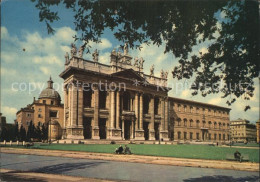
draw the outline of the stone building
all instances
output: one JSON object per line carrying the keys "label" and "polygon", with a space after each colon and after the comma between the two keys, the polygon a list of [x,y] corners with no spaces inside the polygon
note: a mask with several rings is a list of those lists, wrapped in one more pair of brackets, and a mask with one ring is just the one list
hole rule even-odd
{"label": "stone building", "polygon": [[[188,140],[217,141],[228,140],[229,114],[230,109],[213,105],[191,101],[168,97],[168,91],[167,82],[168,72],[161,70],[160,77],[154,76],[154,64],[150,70],[150,74],[144,73],[143,68],[144,61],[141,57],[133,59],[129,54],[127,44],[125,44],[123,54],[119,51],[113,50],[110,56],[110,65],[100,63],[98,58],[99,54],[97,50],[92,54],[93,61],[82,59],[83,51],[82,46],[78,51],[74,44],[72,44],[71,57],[67,52],[65,56],[65,69],[60,75],[64,80],[64,138],[71,139],[97,139],[120,140],[181,140],[190,139]],[[189,110],[192,106],[194,112]]]}
{"label": "stone building", "polygon": [[60,139],[62,136],[62,128],[64,128],[64,106],[61,102],[61,99],[59,93],[53,89],[53,82],[51,78],[50,79],[47,83],[48,85],[46,89],[42,90],[37,101],[34,97],[33,103],[28,105],[25,107],[20,109],[16,114],[16,122],[18,123],[19,129],[22,125],[24,127],[27,132],[28,127],[30,123],[31,121],[35,126],[36,127],[37,125],[41,127],[44,123],[45,126],[49,126],[49,135],[50,135],[52,139]]}
{"label": "stone building", "polygon": [[242,119],[239,118],[239,119],[231,121],[230,127],[231,133],[231,140],[235,142],[243,142],[256,141],[256,125],[250,123],[248,120]]}
{"label": "stone building", "polygon": [[170,115],[169,124],[169,137],[171,140],[202,141],[224,141],[229,140],[229,115],[230,109],[214,105],[198,102],[176,98],[169,97],[169,111]]}

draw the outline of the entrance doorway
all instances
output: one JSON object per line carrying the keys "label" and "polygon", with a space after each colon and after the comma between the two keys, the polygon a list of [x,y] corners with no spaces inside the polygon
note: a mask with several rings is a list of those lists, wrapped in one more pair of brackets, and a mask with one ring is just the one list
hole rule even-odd
{"label": "entrance doorway", "polygon": [[84,139],[91,139],[92,135],[91,119],[90,117],[84,117],[83,120],[83,133]]}
{"label": "entrance doorway", "polygon": [[207,138],[208,130],[202,130],[202,139],[203,141],[207,140]]}
{"label": "entrance doorway", "polygon": [[126,140],[130,140],[130,136],[131,122],[127,120],[125,120],[124,123],[124,139]]}
{"label": "entrance doorway", "polygon": [[145,140],[149,140],[149,128],[148,130],[149,123],[148,122],[144,122],[143,124],[144,134]]}
{"label": "entrance doorway", "polygon": [[99,120],[99,133],[100,139],[106,139],[106,120],[107,119],[101,118]]}
{"label": "entrance doorway", "polygon": [[155,136],[155,140],[159,140],[159,129],[160,123],[154,123]]}

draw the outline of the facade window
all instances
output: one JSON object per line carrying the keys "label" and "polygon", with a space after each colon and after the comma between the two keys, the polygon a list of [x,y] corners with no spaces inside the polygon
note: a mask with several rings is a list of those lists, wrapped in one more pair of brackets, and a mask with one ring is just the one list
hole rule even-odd
{"label": "facade window", "polygon": [[27,113],[27,117],[30,117],[32,115],[29,113]]}
{"label": "facade window", "polygon": [[188,139],[187,138],[187,132],[184,132],[184,140]]}
{"label": "facade window", "polygon": [[206,122],[204,120],[203,123],[203,127],[205,127]]}
{"label": "facade window", "polygon": [[209,140],[211,140],[211,134],[209,132],[209,136],[208,134],[209,137]]}
{"label": "facade window", "polygon": [[43,110],[40,108],[39,107],[38,112],[41,112]]}
{"label": "facade window", "polygon": [[38,122],[38,126],[41,127],[42,125],[42,123],[40,122]]}
{"label": "facade window", "polygon": [[46,100],[43,100],[43,104],[46,104]]}
{"label": "facade window", "polygon": [[199,113],[199,107],[196,108],[196,113]]}
{"label": "facade window", "polygon": [[217,134],[214,134],[214,140],[217,140]]}
{"label": "facade window", "polygon": [[184,119],[184,126],[187,126],[187,119]]}
{"label": "facade window", "polygon": [[55,104],[54,103],[54,101],[51,101],[51,105]]}
{"label": "facade window", "polygon": [[216,130],[217,125],[216,121],[215,123],[214,121],[214,127]]}
{"label": "facade window", "polygon": [[214,116],[216,116],[216,110],[214,110]]}
{"label": "facade window", "polygon": [[38,118],[41,118],[42,117],[41,114],[38,114]]}
{"label": "facade window", "polygon": [[203,114],[205,114],[205,108],[203,108]]}
{"label": "facade window", "polygon": [[208,109],[208,113],[210,116],[211,109]]}
{"label": "facade window", "polygon": [[221,140],[221,134],[219,134],[219,140]]}
{"label": "facade window", "polygon": [[194,126],[193,125],[193,120],[190,120],[190,127]]}
{"label": "facade window", "polygon": [[188,111],[187,110],[187,106],[185,104],[184,106],[184,112]]}
{"label": "facade window", "polygon": [[178,126],[181,126],[181,119],[178,119],[177,123],[178,121]]}
{"label": "facade window", "polygon": [[178,139],[181,139],[181,132],[178,132]]}
{"label": "facade window", "polygon": [[190,132],[190,140],[194,139],[193,138],[193,134],[194,133]]}
{"label": "facade window", "polygon": [[190,107],[190,113],[194,112],[193,111],[193,107],[191,105]]}
{"label": "facade window", "polygon": [[208,122],[209,128],[211,128],[211,123],[212,125],[211,121]]}
{"label": "facade window", "polygon": [[30,122],[28,121],[26,123],[28,127],[30,124]]}
{"label": "facade window", "polygon": [[199,140],[199,133],[196,133],[196,139]]}
{"label": "facade window", "polygon": [[219,123],[219,129],[221,129],[221,123]]}
{"label": "facade window", "polygon": [[57,111],[50,111],[50,117],[57,117]]}
{"label": "facade window", "polygon": [[223,140],[225,140],[225,134],[223,134]]}
{"label": "facade window", "polygon": [[181,106],[182,105],[178,104],[178,109],[179,113],[181,110]]}
{"label": "facade window", "polygon": [[198,119],[196,122],[196,127],[199,127],[199,123],[200,123]]}

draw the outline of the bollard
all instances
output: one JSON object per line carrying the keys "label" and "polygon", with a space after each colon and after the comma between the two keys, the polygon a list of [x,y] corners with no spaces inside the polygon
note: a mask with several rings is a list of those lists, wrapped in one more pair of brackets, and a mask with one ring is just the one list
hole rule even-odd
{"label": "bollard", "polygon": [[10,141],[10,146],[12,146],[12,141]]}
{"label": "bollard", "polygon": [[6,140],[4,140],[4,145],[6,145]]}
{"label": "bollard", "polygon": [[23,140],[22,145],[25,146],[25,141],[24,142]]}
{"label": "bollard", "polygon": [[17,141],[17,146],[19,146],[19,141]]}

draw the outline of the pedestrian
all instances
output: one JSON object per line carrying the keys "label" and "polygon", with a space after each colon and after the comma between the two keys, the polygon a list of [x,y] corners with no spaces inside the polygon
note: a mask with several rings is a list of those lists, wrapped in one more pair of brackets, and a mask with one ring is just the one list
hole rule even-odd
{"label": "pedestrian", "polygon": [[132,154],[132,153],[130,149],[127,145],[125,145],[124,154]]}

